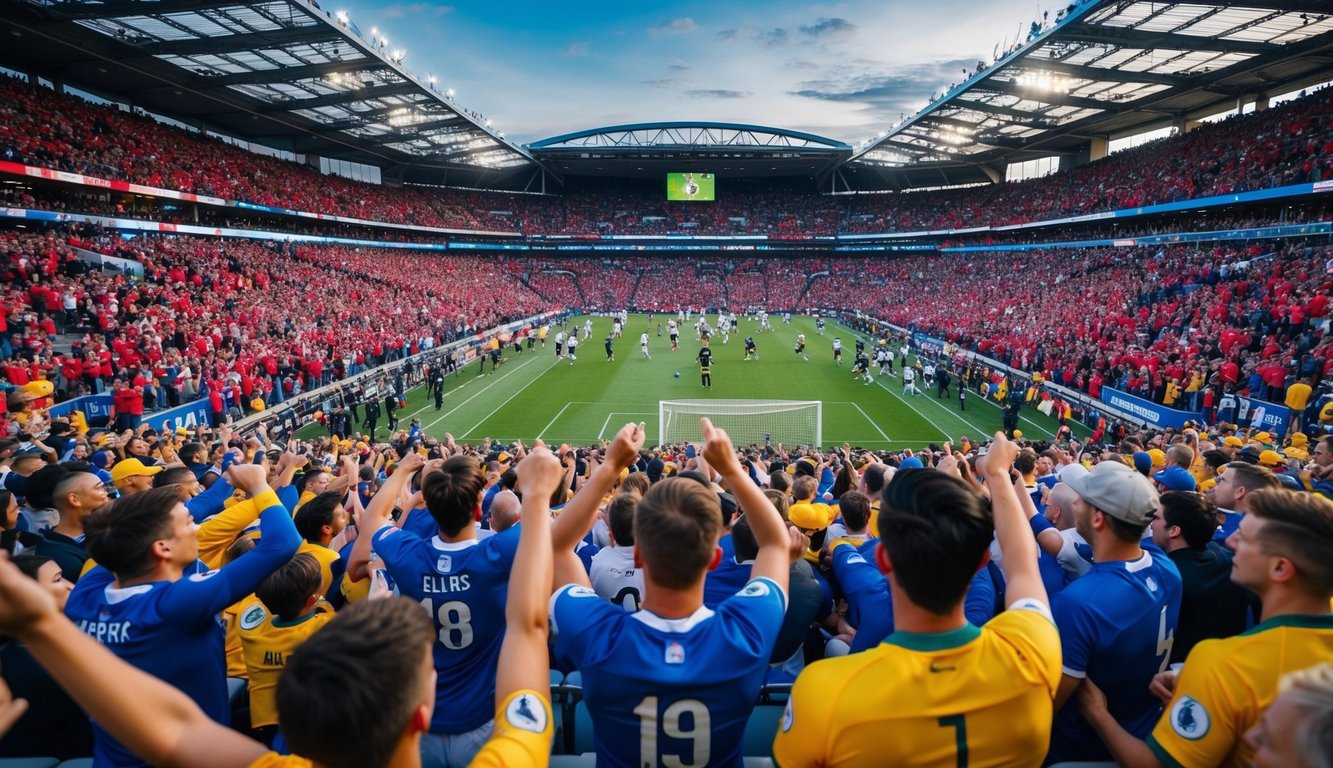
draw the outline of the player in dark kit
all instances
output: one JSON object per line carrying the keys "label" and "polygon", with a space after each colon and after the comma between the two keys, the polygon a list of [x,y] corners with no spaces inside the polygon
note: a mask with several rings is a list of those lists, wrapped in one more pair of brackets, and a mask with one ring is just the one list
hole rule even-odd
{"label": "player in dark kit", "polygon": [[613,336],[609,334],[604,340],[604,345],[608,362],[614,361],[613,342]]}
{"label": "player in dark kit", "polygon": [[702,386],[711,388],[711,369],[712,351],[708,346],[704,346],[700,350],[696,358],[700,366],[701,382]]}
{"label": "player in dark kit", "polygon": [[752,336],[747,336],[744,341],[745,345],[745,360],[749,360],[751,359],[758,360],[757,350],[755,342]]}

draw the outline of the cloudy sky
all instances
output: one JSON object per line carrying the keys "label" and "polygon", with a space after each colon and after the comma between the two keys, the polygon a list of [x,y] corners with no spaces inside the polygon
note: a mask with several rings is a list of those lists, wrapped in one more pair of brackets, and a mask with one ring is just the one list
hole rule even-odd
{"label": "cloudy sky", "polygon": [[454,88],[459,104],[485,115],[511,139],[523,143],[581,129],[628,123],[680,120],[741,122],[806,131],[853,143],[874,134],[923,105],[930,95],[958,79],[981,58],[989,62],[996,45],[1012,40],[1053,3],[1012,0],[857,1],[822,5],[786,0],[771,2],[532,2],[528,0],[376,3],[365,0],[322,0],[326,10],[345,10],[365,35],[374,27],[407,55],[405,66],[414,73],[434,75],[442,88]]}

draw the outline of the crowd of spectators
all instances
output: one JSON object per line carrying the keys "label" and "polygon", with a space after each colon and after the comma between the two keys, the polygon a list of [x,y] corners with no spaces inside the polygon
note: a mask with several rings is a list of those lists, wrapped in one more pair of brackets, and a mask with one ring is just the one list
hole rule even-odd
{"label": "crowd of spectators", "polygon": [[1022,182],[941,191],[829,196],[794,182],[723,179],[715,203],[667,203],[661,184],[639,180],[570,180],[560,195],[535,195],[438,188],[373,185],[322,174],[307,166],[257,154],[221,140],[158,122],[147,116],[96,105],[9,78],[0,80],[0,159],[286,209],[327,213],[385,223],[575,237],[622,235],[763,235],[787,240],[851,233],[897,232],[1014,224],[1320,180],[1333,176],[1333,89],[1325,89],[1273,108],[1202,125],[1183,135],[1157,140],[1072,170]]}
{"label": "crowd of spectators", "polygon": [[[270,404],[332,380],[554,306],[531,289],[509,262],[406,251],[284,244],[188,237],[118,239],[93,227],[64,227],[36,233],[19,230],[0,232],[0,359],[5,382],[17,388],[37,379],[54,382],[56,399],[131,388],[141,393],[148,412],[207,394],[215,408],[249,411],[254,398]],[[120,272],[94,270],[78,256],[80,252],[109,254],[143,264],[142,281]]]}

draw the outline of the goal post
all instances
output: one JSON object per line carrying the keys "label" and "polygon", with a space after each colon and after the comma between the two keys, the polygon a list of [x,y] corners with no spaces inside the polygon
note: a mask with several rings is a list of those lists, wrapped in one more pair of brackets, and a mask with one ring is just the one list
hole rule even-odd
{"label": "goal post", "polygon": [[725,430],[737,445],[780,443],[789,446],[822,446],[822,401],[705,399],[701,400],[659,400],[659,444],[701,441],[699,419],[706,416],[717,426]]}

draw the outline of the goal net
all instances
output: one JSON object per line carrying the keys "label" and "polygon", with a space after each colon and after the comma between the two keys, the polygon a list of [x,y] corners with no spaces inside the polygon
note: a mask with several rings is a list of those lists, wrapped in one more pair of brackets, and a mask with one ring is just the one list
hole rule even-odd
{"label": "goal net", "polygon": [[714,399],[710,400],[673,400],[659,401],[659,443],[699,442],[701,438],[699,423],[701,417],[708,417],[717,426],[725,430],[737,445],[782,443],[786,446],[817,446],[822,444],[822,402],[816,401]]}

